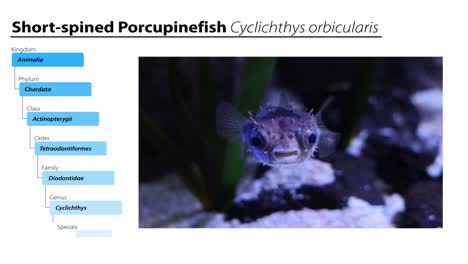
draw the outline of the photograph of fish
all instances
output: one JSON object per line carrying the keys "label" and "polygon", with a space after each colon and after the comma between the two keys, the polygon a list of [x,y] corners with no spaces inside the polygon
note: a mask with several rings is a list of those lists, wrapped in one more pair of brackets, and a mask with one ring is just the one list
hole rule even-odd
{"label": "photograph of fish", "polygon": [[442,79],[443,57],[139,57],[139,228],[443,228],[443,210]]}
{"label": "photograph of fish", "polygon": [[217,124],[219,134],[227,138],[236,141],[240,144],[242,154],[244,145],[248,146],[247,152],[252,154],[252,159],[264,165],[272,166],[278,166],[295,165],[314,157],[314,152],[320,150],[321,156],[332,151],[334,146],[338,139],[338,135],[327,130],[322,123],[321,118],[321,113],[324,108],[321,108],[316,114],[312,114],[313,108],[308,112],[290,97],[287,99],[282,99],[288,97],[280,92],[276,91],[276,96],[280,99],[275,106],[274,100],[267,100],[267,104],[254,115],[250,111],[248,120],[234,108],[231,104],[223,103],[218,107],[217,114]]}

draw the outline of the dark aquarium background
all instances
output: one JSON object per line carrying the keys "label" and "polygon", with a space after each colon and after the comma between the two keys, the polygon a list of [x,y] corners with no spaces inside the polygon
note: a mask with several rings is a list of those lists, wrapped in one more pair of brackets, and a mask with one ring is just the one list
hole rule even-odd
{"label": "dark aquarium background", "polygon": [[[139,137],[140,227],[395,227],[428,228],[442,227],[442,69],[443,59],[439,57],[310,57],[248,58],[140,57],[139,62]],[[307,108],[318,109],[328,97],[334,96],[335,100],[323,113],[324,124],[331,130],[340,133],[340,142],[331,156],[314,160],[295,168],[273,168],[258,165],[246,155],[241,155],[239,145],[228,142],[216,134],[215,114],[217,106],[223,101],[233,102],[243,114],[257,110],[265,95],[272,88],[286,90],[296,95]]]}

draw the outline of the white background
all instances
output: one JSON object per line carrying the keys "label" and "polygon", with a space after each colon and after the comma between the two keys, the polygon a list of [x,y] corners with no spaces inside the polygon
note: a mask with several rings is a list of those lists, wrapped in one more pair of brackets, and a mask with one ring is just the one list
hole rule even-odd
{"label": "white background", "polygon": [[[120,5],[116,2],[86,1],[1,1],[0,60],[1,174],[0,185],[1,216],[0,221],[0,263],[31,263],[35,261],[53,263],[134,262],[144,260],[148,263],[190,262],[237,263],[266,263],[270,261],[281,263],[350,263],[442,263],[451,261],[459,263],[466,261],[466,226],[467,206],[466,137],[467,133],[465,109],[467,99],[466,14],[466,8],[441,1],[423,1],[419,2],[391,1],[385,4],[375,1],[288,1],[275,2],[233,1],[152,1],[146,4],[128,0],[126,5]],[[202,230],[138,229],[138,56],[444,56],[444,228],[436,230],[402,230],[350,229]],[[107,140],[109,155],[101,165],[90,164],[104,170],[116,170],[116,192],[109,192],[124,202],[124,212],[121,217],[109,218],[115,232],[112,239],[79,239],[55,230],[48,213],[43,207],[43,187],[35,177],[35,165],[33,152],[27,148],[28,131],[24,120],[19,119],[21,101],[17,91],[13,91],[13,69],[11,65],[11,47],[34,47],[43,52],[81,51],[85,53],[85,68],[78,72],[58,71],[53,81],[77,79],[93,82],[93,98],[53,101],[50,111],[69,107],[86,111],[99,111],[101,115],[101,127],[95,130],[94,140]],[[228,25],[234,21],[285,21],[300,23],[319,23],[325,20],[348,22],[353,20],[378,22],[383,39],[29,39],[10,39],[12,21],[25,20],[36,23],[75,23],[83,20],[89,23],[106,23],[110,20],[124,20],[135,23],[170,23],[174,21],[195,23],[201,20],[215,21],[219,20]],[[64,128],[55,131],[56,139],[87,138],[79,130]],[[68,170],[79,169],[80,165],[69,161]]]}

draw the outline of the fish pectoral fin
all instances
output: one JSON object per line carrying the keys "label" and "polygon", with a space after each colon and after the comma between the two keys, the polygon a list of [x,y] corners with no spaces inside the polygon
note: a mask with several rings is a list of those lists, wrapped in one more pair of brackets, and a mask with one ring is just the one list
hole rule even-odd
{"label": "fish pectoral fin", "polygon": [[224,102],[219,105],[216,112],[216,122],[217,130],[218,134],[224,137],[229,140],[237,143],[242,142],[241,129],[243,124],[247,119],[240,113],[237,110],[232,104]]}
{"label": "fish pectoral fin", "polygon": [[318,143],[317,150],[320,157],[324,157],[328,156],[334,152],[338,143],[340,139],[340,137],[339,133],[332,132],[328,130],[323,129],[320,133],[320,137]]}

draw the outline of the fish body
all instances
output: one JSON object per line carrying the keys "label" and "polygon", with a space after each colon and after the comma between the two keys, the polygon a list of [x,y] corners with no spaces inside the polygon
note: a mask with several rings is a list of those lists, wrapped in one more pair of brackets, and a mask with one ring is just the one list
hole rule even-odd
{"label": "fish body", "polygon": [[314,156],[314,153],[318,152],[320,156],[325,156],[331,153],[339,138],[337,133],[332,132],[325,128],[321,120],[321,114],[323,109],[330,101],[329,99],[316,114],[312,114],[313,110],[308,111],[299,104],[294,102],[281,103],[278,105],[272,105],[268,103],[255,113],[249,113],[247,118],[237,111],[233,105],[226,103],[221,104],[218,108],[217,115],[218,132],[223,136],[239,143],[243,146],[248,145],[247,150],[257,162],[271,166],[279,166],[296,165]]}

